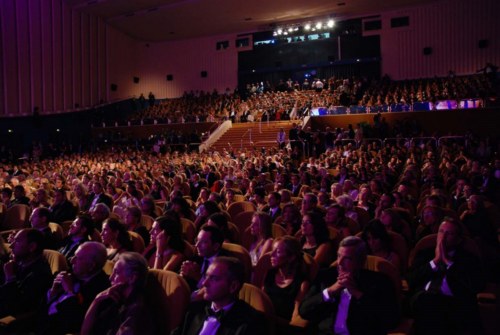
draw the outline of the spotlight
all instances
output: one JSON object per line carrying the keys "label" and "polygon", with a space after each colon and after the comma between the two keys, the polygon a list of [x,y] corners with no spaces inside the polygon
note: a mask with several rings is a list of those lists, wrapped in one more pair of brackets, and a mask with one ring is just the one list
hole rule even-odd
{"label": "spotlight", "polygon": [[334,20],[330,19],[327,23],[327,25],[329,28],[333,28],[335,24]]}
{"label": "spotlight", "polygon": [[321,29],[322,27],[322,23],[320,22],[318,22],[315,27],[317,28],[315,29]]}
{"label": "spotlight", "polygon": [[289,33],[293,32],[293,28],[291,26],[289,29],[288,27],[288,32],[291,32]]}
{"label": "spotlight", "polygon": [[288,32],[286,31],[282,34],[284,35],[288,35]]}
{"label": "spotlight", "polygon": [[310,24],[306,24],[304,27],[305,30],[307,31],[311,29],[311,25]]}
{"label": "spotlight", "polygon": [[283,31],[281,28],[277,30],[277,34],[280,35],[284,32]]}
{"label": "spotlight", "polygon": [[297,27],[296,27],[292,30],[297,31],[300,29]]}

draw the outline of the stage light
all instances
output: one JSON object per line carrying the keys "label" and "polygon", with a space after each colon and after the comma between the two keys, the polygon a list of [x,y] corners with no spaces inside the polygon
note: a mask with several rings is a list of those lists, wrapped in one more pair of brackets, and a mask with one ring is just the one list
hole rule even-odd
{"label": "stage light", "polygon": [[284,32],[283,31],[281,28],[277,30],[277,34],[280,35]]}
{"label": "stage light", "polygon": [[315,25],[316,29],[321,29],[322,28],[322,24],[323,23],[320,22],[316,23],[316,27]]}
{"label": "stage light", "polygon": [[293,27],[289,27],[291,28],[288,28],[288,32],[293,32]]}
{"label": "stage light", "polygon": [[307,32],[308,31],[311,29],[311,25],[309,23],[305,25],[304,28]]}
{"label": "stage light", "polygon": [[327,23],[327,25],[329,28],[333,28],[335,24],[334,20],[330,19]]}

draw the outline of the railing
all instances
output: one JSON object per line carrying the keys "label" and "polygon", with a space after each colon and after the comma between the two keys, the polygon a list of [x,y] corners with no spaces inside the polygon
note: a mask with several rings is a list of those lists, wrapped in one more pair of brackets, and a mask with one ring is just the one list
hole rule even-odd
{"label": "railing", "polygon": [[249,134],[249,142],[250,144],[253,143],[252,140],[252,128],[250,128],[242,135],[241,140],[241,150],[243,147],[243,138],[245,137],[248,132]]}
{"label": "railing", "polygon": [[463,136],[442,136],[444,137],[440,137],[437,142],[438,146],[440,146],[442,141],[445,140],[456,139],[463,140],[465,147],[468,147],[468,140]]}
{"label": "railing", "polygon": [[410,139],[408,138],[397,137],[393,137],[391,138],[386,138],[382,141],[384,146],[389,142],[391,143],[395,143],[399,145],[401,142],[402,141],[403,141],[403,145],[407,143],[410,143]]}
{"label": "railing", "polygon": [[437,139],[434,137],[414,137],[410,139],[410,145],[412,145],[417,141],[423,141],[428,140],[425,142],[432,141],[434,142],[434,147],[437,147]]}

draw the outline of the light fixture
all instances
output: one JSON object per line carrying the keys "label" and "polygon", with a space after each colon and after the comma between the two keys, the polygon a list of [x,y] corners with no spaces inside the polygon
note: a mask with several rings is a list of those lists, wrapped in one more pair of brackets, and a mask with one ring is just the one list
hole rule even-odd
{"label": "light fixture", "polygon": [[307,31],[311,29],[311,26],[308,22],[304,27],[305,30]]}
{"label": "light fixture", "polygon": [[335,23],[333,19],[329,19],[331,20],[328,20],[327,25],[329,28],[333,28],[335,24]]}
{"label": "light fixture", "polygon": [[322,27],[322,23],[321,22],[317,22],[315,27],[317,28],[315,29],[321,29]]}

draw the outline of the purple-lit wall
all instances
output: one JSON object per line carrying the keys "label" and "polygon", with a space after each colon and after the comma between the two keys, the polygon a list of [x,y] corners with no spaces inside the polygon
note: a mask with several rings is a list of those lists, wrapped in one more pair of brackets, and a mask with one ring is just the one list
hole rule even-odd
{"label": "purple-lit wall", "polygon": [[[181,96],[184,91],[195,90],[211,91],[216,89],[220,92],[224,92],[226,88],[233,90],[237,87],[237,51],[234,44],[237,35],[229,35],[180,41],[157,43],[152,43],[128,41],[123,38],[115,38],[115,36],[109,38],[109,59],[113,60],[110,64],[110,82],[118,84],[118,90],[109,95],[113,98],[122,97],[124,93],[128,96],[139,96],[142,92],[146,97],[151,90],[157,98],[169,98]],[[130,45],[129,50],[140,55],[132,65],[129,60],[124,57],[124,50]],[[229,48],[222,50],[216,50],[216,42],[228,40],[230,44]],[[200,77],[202,70],[207,72],[207,78]],[[167,75],[173,75],[173,81],[167,81]],[[133,77],[139,77],[139,83],[133,83]]]}
{"label": "purple-lit wall", "polygon": [[[458,74],[471,74],[483,67],[487,61],[500,66],[500,21],[498,17],[500,10],[500,1],[494,0],[444,0],[436,3],[407,9],[382,13],[381,47],[382,57],[382,74],[387,74],[394,79],[420,78],[447,75],[449,70],[453,70]],[[391,18],[409,16],[409,27],[390,28]],[[481,50],[478,46],[479,40],[488,40],[489,46]],[[423,49],[427,47],[432,48],[432,53],[424,56]]]}
{"label": "purple-lit wall", "polygon": [[[75,106],[86,107],[95,105],[101,101],[112,101],[153,92],[157,98],[176,97],[188,90],[223,91],[227,88],[234,89],[237,84],[237,50],[234,45],[236,35],[221,36],[191,40],[147,44],[124,35],[97,18],[80,12],[72,11],[63,0],[0,0],[0,116],[31,115],[35,106],[39,106],[41,114],[74,110]],[[488,61],[500,66],[500,48],[499,44],[500,20],[494,19],[500,12],[500,0],[444,0],[433,4],[383,13],[370,13],[382,18],[382,30],[372,33],[381,34],[382,71],[395,79],[442,76],[452,69],[458,74],[473,73]],[[406,15],[410,16],[410,27],[390,28],[390,18]],[[215,50],[216,41],[229,41],[229,48],[225,50]],[[488,39],[489,47],[480,50],[477,44],[480,39]],[[422,52],[424,47],[432,47],[432,55],[424,56]],[[117,91],[110,91],[110,84],[117,84]],[[201,71],[207,71],[207,78],[200,78]],[[165,80],[168,74],[174,75],[172,81]],[[139,77],[139,83],[133,83],[133,77]]]}
{"label": "purple-lit wall", "polygon": [[41,114],[72,110],[77,105],[81,107],[93,105],[106,98],[107,91],[106,78],[107,61],[106,52],[106,26],[98,19],[87,14],[72,11],[63,0],[1,0],[0,5],[0,31],[1,53],[0,86],[1,91],[0,104],[0,116],[8,116],[31,115],[35,106],[39,107]]}

